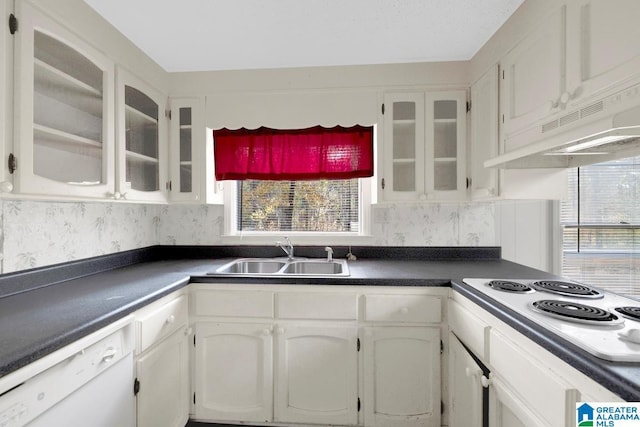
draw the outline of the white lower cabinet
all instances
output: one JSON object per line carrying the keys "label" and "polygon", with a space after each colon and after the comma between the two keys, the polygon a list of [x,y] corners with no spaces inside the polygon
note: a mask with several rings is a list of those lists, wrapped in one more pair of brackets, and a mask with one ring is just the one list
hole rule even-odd
{"label": "white lower cabinet", "polygon": [[449,403],[449,427],[483,427],[483,386],[481,380],[483,375],[483,371],[455,335],[450,333],[449,338],[449,392],[450,396]]}
{"label": "white lower cabinet", "polygon": [[300,423],[354,425],[358,422],[357,330],[356,326],[301,326],[287,325],[277,327],[276,334],[275,420],[281,422],[296,422]]}
{"label": "white lower cabinet", "polygon": [[137,396],[137,427],[183,427],[188,419],[189,406],[188,402],[189,390],[189,357],[188,338],[185,330],[179,330],[170,337],[159,344],[153,347],[142,356],[137,359],[136,366],[137,376],[140,386]]}
{"label": "white lower cabinet", "polygon": [[232,288],[227,285],[191,284],[191,320],[195,327],[193,384],[195,394],[192,409],[193,418],[197,421],[289,425],[440,426],[440,329],[442,301],[449,289],[443,288],[421,292],[414,289],[349,287],[309,286],[250,285]]}
{"label": "white lower cabinet", "polygon": [[205,420],[228,420],[250,422],[268,422],[273,420],[272,357],[273,347],[272,324],[252,323],[230,323],[198,322],[195,327],[195,374],[194,379],[195,399],[195,418]]}
{"label": "white lower cabinet", "polygon": [[137,427],[183,427],[188,421],[190,388],[189,351],[188,305],[186,291],[182,289],[155,302],[135,313],[136,339],[135,371],[136,377],[134,390],[136,397]]}
{"label": "white lower cabinet", "polygon": [[440,329],[435,327],[407,327],[403,326],[381,327],[364,327],[364,346],[363,350],[364,368],[364,417],[366,426],[425,426],[432,427],[440,426],[440,388]]}

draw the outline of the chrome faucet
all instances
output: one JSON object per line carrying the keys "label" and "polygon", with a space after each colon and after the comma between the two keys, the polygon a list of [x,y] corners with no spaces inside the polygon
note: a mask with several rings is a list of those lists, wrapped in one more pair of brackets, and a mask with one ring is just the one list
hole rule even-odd
{"label": "chrome faucet", "polygon": [[292,260],[294,256],[294,247],[291,241],[288,237],[284,237],[285,243],[283,243],[279,241],[276,242],[276,246],[280,247],[287,255],[288,259]]}

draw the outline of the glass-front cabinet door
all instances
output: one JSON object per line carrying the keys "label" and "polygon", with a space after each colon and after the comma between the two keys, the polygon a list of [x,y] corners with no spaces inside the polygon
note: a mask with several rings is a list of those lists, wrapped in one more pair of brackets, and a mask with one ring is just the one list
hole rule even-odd
{"label": "glass-front cabinet door", "polygon": [[199,98],[175,98],[170,100],[171,106],[170,131],[170,174],[169,187],[171,200],[184,202],[201,200],[201,187],[200,183],[202,166],[200,162],[202,156],[198,153],[204,153],[205,130],[203,122],[204,101]]}
{"label": "glass-front cabinet door", "polygon": [[149,86],[139,79],[122,68],[117,68],[118,133],[118,183],[116,197],[128,200],[157,201],[165,201],[168,184],[165,167],[167,146],[166,141],[165,98],[157,91]]}
{"label": "glass-front cabinet door", "polygon": [[64,28],[25,2],[18,2],[16,6],[20,21],[20,28],[16,35],[16,102],[15,189],[17,193],[107,198],[114,195],[113,117],[114,113],[113,79],[114,67],[112,62]]}
{"label": "glass-front cabinet door", "polygon": [[427,167],[426,180],[427,198],[444,199],[463,197],[466,190],[466,164],[465,155],[466,129],[466,91],[444,92],[427,93],[425,109],[426,115],[426,163]]}
{"label": "glass-front cabinet door", "polygon": [[424,144],[424,93],[391,93],[384,96],[384,165],[384,175],[380,183],[386,200],[413,199],[424,193],[424,163],[425,159]]}

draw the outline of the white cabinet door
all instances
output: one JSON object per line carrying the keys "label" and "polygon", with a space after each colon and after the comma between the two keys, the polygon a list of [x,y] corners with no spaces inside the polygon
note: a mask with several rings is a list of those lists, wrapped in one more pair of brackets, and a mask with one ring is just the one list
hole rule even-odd
{"label": "white cabinet door", "polygon": [[441,418],[440,347],[440,332],[439,328],[419,327],[369,327],[364,329],[364,408],[365,426],[403,426],[439,427]]}
{"label": "white cabinet door", "polygon": [[154,201],[165,201],[168,188],[167,169],[167,144],[166,97],[140,79],[119,66],[116,77],[117,95],[117,127],[118,131],[117,170],[118,181],[116,198],[120,197],[129,200]]}
{"label": "white cabinet door", "polygon": [[204,104],[201,98],[180,98],[171,100],[170,135],[169,145],[170,149],[170,170],[169,189],[171,201],[184,202],[201,200],[202,176],[204,168],[204,161],[207,156],[205,152],[205,128],[203,122]]}
{"label": "white cabinet door", "polygon": [[136,366],[137,378],[139,385],[139,390],[137,394],[137,427],[183,427],[188,420],[190,395],[189,390],[189,365],[188,336],[184,327],[137,358]]}
{"label": "white cabinet door", "polygon": [[611,86],[622,83],[640,75],[640,44],[636,41],[640,40],[640,27],[637,20],[640,15],[640,3],[636,0],[618,0],[614,1],[596,0],[576,0],[568,3],[567,20],[567,97],[578,101],[595,95]]}
{"label": "white cabinet door", "polygon": [[484,161],[499,155],[499,138],[498,119],[499,115],[498,92],[498,65],[489,69],[471,88],[471,127],[470,150],[470,174],[471,178],[470,187],[472,199],[480,199],[499,196],[498,169],[484,168]]}
{"label": "white cabinet door", "polygon": [[454,91],[452,92],[427,92],[425,106],[425,144],[426,165],[425,180],[426,194],[428,199],[452,199],[463,198],[466,191],[466,91]]}
{"label": "white cabinet door", "polygon": [[114,64],[78,37],[26,2],[16,2],[20,28],[15,35],[15,139],[14,151],[19,166],[15,171],[15,189],[17,193],[101,198],[114,197]]}
{"label": "white cabinet door", "polygon": [[562,4],[540,22],[534,31],[530,34],[501,60],[502,75],[501,80],[501,96],[500,105],[503,124],[502,138],[506,141],[505,152],[518,148],[518,142],[511,142],[513,133],[528,128],[560,108],[560,98],[566,88],[565,73],[566,56],[565,51],[565,24],[566,6]]}
{"label": "white cabinet door", "polygon": [[273,418],[272,356],[273,350],[272,324],[245,324],[201,322],[195,326],[195,373],[194,383],[195,389],[195,418],[206,420],[225,420],[243,422],[270,422]]}
{"label": "white cabinet door", "polygon": [[482,399],[483,391],[481,380],[483,374],[482,370],[462,345],[455,335],[449,334],[449,423],[450,427],[482,427],[483,423],[482,415],[483,411],[483,403]]}
{"label": "white cabinet door", "polygon": [[357,331],[356,327],[332,326],[304,326],[282,325],[277,328],[277,360],[275,380],[275,422],[294,422],[329,425],[355,425],[358,421]]}
{"label": "white cabinet door", "polygon": [[384,95],[384,105],[383,126],[384,130],[383,151],[384,175],[382,179],[382,189],[385,200],[409,200],[417,198],[424,194],[425,168],[425,132],[424,125],[425,115],[424,111],[425,105],[424,92],[415,93],[390,93]]}
{"label": "white cabinet door", "polygon": [[528,407],[515,396],[518,396],[497,378],[493,378],[490,387],[489,412],[489,427],[552,427],[550,424],[546,424],[530,411]]}

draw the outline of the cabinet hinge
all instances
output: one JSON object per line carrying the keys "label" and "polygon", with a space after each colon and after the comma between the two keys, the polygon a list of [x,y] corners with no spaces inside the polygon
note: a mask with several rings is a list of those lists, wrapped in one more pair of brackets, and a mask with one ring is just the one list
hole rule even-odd
{"label": "cabinet hinge", "polygon": [[8,157],[8,167],[10,174],[13,174],[17,169],[17,159],[13,153],[10,153]]}
{"label": "cabinet hinge", "polygon": [[469,102],[466,102],[466,111],[467,113],[471,111],[471,102],[467,101]]}
{"label": "cabinet hinge", "polygon": [[359,352],[361,347],[361,343],[359,338],[357,338],[357,351]]}
{"label": "cabinet hinge", "polygon": [[504,117],[505,117],[503,113],[502,116],[502,124],[506,123],[505,122]]}
{"label": "cabinet hinge", "polygon": [[468,177],[466,179],[466,187],[467,189],[470,188],[472,181],[472,179]]}
{"label": "cabinet hinge", "polygon": [[386,184],[385,185],[385,180],[383,177],[381,180],[381,187],[384,191]]}
{"label": "cabinet hinge", "polygon": [[194,391],[193,396],[193,403],[195,406],[196,402],[196,394]]}
{"label": "cabinet hinge", "polygon": [[138,379],[136,377],[134,380],[134,388],[133,386],[134,396],[135,396],[139,393],[140,389],[140,383]]}
{"label": "cabinet hinge", "polygon": [[166,189],[166,190],[171,191],[172,189],[172,181],[167,181],[165,185]]}
{"label": "cabinet hinge", "polygon": [[444,351],[444,345],[442,340],[440,340],[440,353],[442,354]]}
{"label": "cabinet hinge", "polygon": [[505,77],[505,70],[502,70],[502,78],[504,81]]}
{"label": "cabinet hinge", "polygon": [[18,22],[17,18],[14,14],[10,14],[8,22],[9,26],[10,34],[12,35],[16,33],[18,29]]}
{"label": "cabinet hinge", "polygon": [[195,348],[196,345],[196,336],[194,333],[193,340],[193,344]]}
{"label": "cabinet hinge", "polygon": [[357,412],[360,412],[361,408],[361,401],[359,397],[358,396],[357,403]]}
{"label": "cabinet hinge", "polygon": [[165,110],[165,117],[167,117],[170,121],[172,117],[171,113],[171,110],[169,109],[167,110]]}
{"label": "cabinet hinge", "polygon": [[383,116],[385,113],[385,105],[384,102],[381,106],[381,112]]}
{"label": "cabinet hinge", "polygon": [[445,410],[445,405],[444,401],[441,400],[441,414],[444,414]]}

